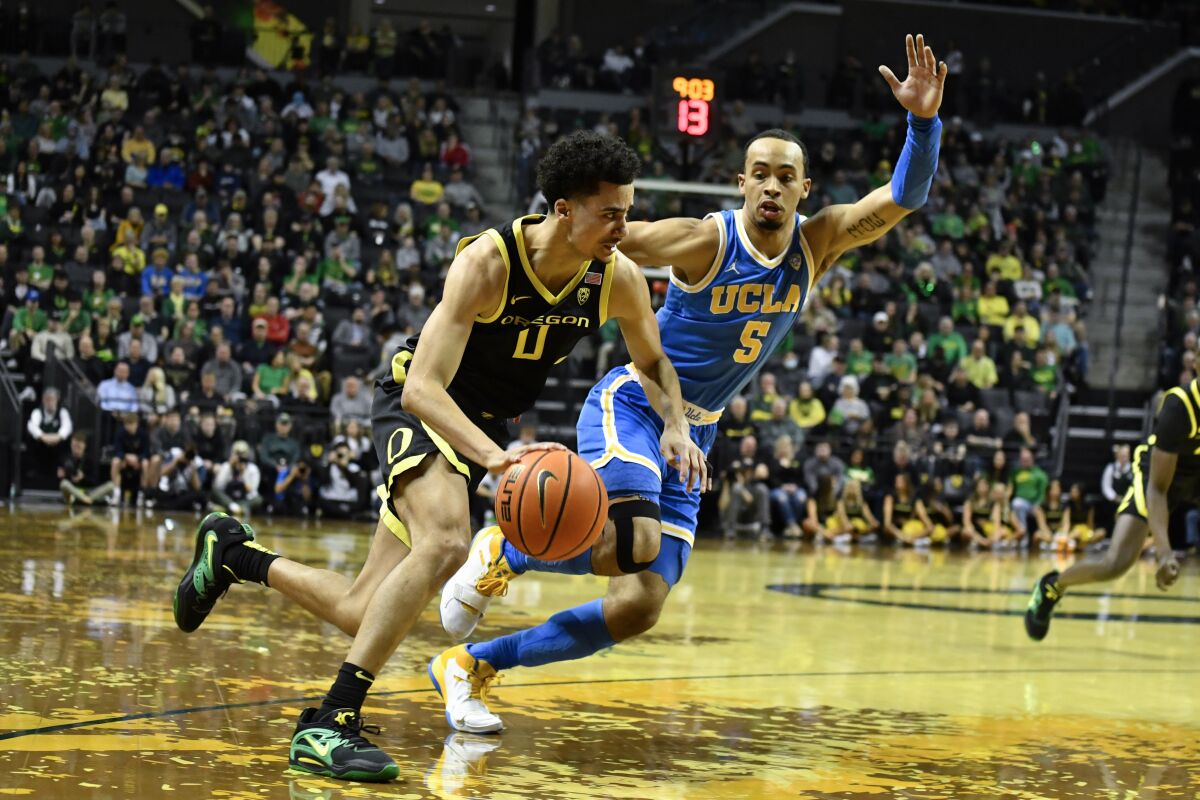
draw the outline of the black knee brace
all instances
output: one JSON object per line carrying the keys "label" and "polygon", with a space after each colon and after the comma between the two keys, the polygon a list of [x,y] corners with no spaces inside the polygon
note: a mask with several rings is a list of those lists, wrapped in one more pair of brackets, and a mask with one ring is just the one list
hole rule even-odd
{"label": "black knee brace", "polygon": [[645,571],[654,561],[639,562],[634,560],[635,532],[634,520],[638,517],[653,519],[657,524],[661,519],[659,506],[651,501],[639,498],[634,500],[611,504],[609,508],[609,518],[613,521],[616,534],[616,557],[618,566],[623,573],[630,574]]}

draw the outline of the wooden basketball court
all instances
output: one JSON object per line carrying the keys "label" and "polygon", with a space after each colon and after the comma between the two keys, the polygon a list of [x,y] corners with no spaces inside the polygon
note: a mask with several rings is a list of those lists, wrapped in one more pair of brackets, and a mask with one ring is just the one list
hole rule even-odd
{"label": "wooden basketball court", "polygon": [[[1028,643],[1019,618],[1032,582],[1054,559],[1017,556],[922,554],[703,543],[654,632],[591,659],[507,674],[492,698],[509,729],[499,737],[451,736],[424,671],[426,662],[446,645],[432,607],[377,682],[364,713],[386,731],[374,739],[402,764],[401,781],[383,786],[344,783],[289,773],[286,753],[298,711],[318,702],[347,652],[348,638],[259,586],[235,586],[200,632],[184,636],[171,621],[170,594],[191,556],[196,518],[101,511],[71,514],[56,510],[0,512],[0,794],[46,798],[430,798],[1012,798],[1196,798],[1200,789],[1200,703],[1196,698],[1200,577],[1191,563],[1169,595],[1157,592],[1147,563],[1119,583],[1067,598],[1046,642]],[[254,520],[262,542],[290,556],[353,574],[366,554],[370,525]],[[602,579],[527,575],[491,611],[480,633],[508,632],[603,593]]]}

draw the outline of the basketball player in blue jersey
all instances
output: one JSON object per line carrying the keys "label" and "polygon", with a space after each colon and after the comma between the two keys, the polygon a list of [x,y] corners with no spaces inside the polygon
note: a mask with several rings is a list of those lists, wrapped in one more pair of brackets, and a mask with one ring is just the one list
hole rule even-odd
{"label": "basketball player in blue jersey", "polygon": [[[871,243],[925,202],[937,164],[941,125],[937,117],[947,72],[920,35],[906,38],[909,73],[902,83],[885,65],[878,68],[908,115],[908,135],[890,183],[852,204],[834,205],[805,220],[796,211],[810,190],[805,149],[798,139],[783,130],[764,131],[749,142],[739,185],[746,201],[741,209],[687,219],[631,224],[620,249],[641,265],[672,265],[671,287],[658,316],[664,348],[679,374],[693,441],[708,452],[723,408],[757,373],[795,321],[814,285],[844,251]],[[497,527],[479,532],[466,563],[443,590],[440,611],[444,629],[459,640],[468,637],[493,597],[506,593],[508,582],[528,570],[613,576],[605,598],[557,614],[539,626],[487,642],[451,648],[430,662],[430,676],[444,700],[449,724],[460,732],[487,733],[502,730],[502,722],[486,705],[486,689],[499,670],[581,658],[652,628],[673,585],[681,578],[693,541],[700,498],[659,454],[657,443],[663,425],[649,404],[642,374],[633,366],[614,369],[593,388],[578,422],[578,451],[596,467],[615,502],[610,524],[593,550],[565,562],[544,563],[523,555],[504,540]],[[607,569],[599,553],[615,552],[618,571]]]}
{"label": "basketball player in blue jersey", "polygon": [[320,707],[303,710],[292,738],[288,762],[295,769],[342,779],[387,781],[399,774],[398,764],[366,738],[360,711],[373,681],[432,598],[469,554],[469,496],[488,472],[500,473],[531,449],[563,447],[557,444],[535,444],[506,450],[507,420],[530,410],[554,365],[566,358],[576,344],[612,318],[617,320],[654,412],[665,418],[654,456],[670,463],[693,488],[707,481],[704,454],[690,439],[678,378],[663,351],[645,280],[635,264],[616,249],[625,234],[640,159],[623,141],[582,131],[553,144],[538,166],[539,184],[553,205],[549,216],[526,216],[462,241],[447,275],[443,296],[422,330],[393,354],[390,374],[377,383],[372,408],[372,435],[383,473],[381,520],[364,568],[353,583],[340,575],[283,558],[255,543],[252,529],[223,514],[211,514],[200,523],[194,560],[175,593],[176,624],[187,633],[197,629],[233,582],[252,581],[268,586],[355,637],[349,653]]}

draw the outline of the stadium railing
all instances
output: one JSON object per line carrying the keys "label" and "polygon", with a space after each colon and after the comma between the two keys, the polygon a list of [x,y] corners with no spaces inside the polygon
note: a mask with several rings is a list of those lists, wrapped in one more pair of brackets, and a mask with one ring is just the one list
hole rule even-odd
{"label": "stadium railing", "polygon": [[4,359],[0,359],[0,412],[17,424],[0,425],[0,457],[4,458],[5,464],[0,464],[0,475],[8,471],[7,481],[0,481],[0,487],[7,483],[9,500],[20,495],[21,487],[21,461],[22,439],[24,428],[21,412],[21,403],[16,389],[13,375],[6,364]]}
{"label": "stadium railing", "polygon": [[1132,254],[1135,234],[1135,224],[1139,202],[1142,162],[1142,150],[1140,146],[1133,145],[1134,154],[1133,175],[1124,249],[1120,284],[1113,333],[1113,355],[1108,376],[1108,415],[1105,434],[1108,439],[1112,437],[1116,405],[1116,380],[1121,358],[1121,339],[1126,307],[1128,283],[1133,260]]}

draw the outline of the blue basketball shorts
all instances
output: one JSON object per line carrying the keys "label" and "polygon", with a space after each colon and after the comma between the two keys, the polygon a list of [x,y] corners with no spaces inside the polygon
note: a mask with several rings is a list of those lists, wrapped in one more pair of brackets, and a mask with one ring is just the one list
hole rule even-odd
{"label": "blue basketball shorts", "polygon": [[[681,578],[693,545],[700,503],[700,488],[689,490],[680,480],[680,473],[661,455],[659,443],[664,423],[651,406],[633,368],[622,366],[612,370],[590,391],[577,423],[578,453],[598,471],[611,498],[640,495],[660,506],[663,535],[658,557],[648,569],[663,577],[669,586],[674,586]],[[691,438],[707,456],[717,436],[717,424],[691,425]]]}

